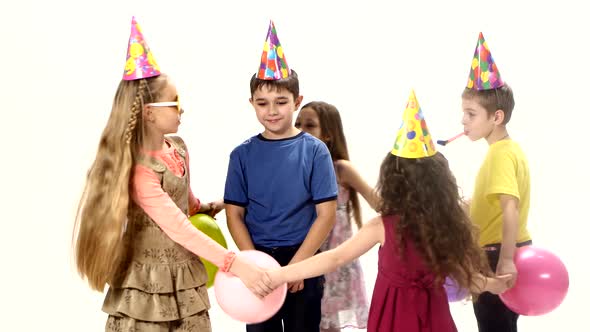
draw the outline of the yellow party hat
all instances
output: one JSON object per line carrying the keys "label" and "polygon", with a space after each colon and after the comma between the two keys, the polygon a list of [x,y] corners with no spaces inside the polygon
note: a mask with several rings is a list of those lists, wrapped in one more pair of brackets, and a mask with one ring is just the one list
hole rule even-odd
{"label": "yellow party hat", "polygon": [[405,158],[413,159],[433,156],[436,152],[435,146],[425,121],[423,114],[413,90],[412,90],[404,112],[402,124],[397,134],[393,148],[391,152],[394,155]]}

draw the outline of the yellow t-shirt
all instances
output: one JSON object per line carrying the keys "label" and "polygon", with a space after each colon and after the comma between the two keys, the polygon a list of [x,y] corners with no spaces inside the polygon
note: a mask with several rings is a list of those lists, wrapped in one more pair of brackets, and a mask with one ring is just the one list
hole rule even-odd
{"label": "yellow t-shirt", "polygon": [[523,242],[531,239],[527,229],[527,221],[530,202],[530,182],[528,162],[523,152],[518,144],[511,140],[502,140],[490,145],[488,152],[476,178],[475,188],[471,203],[470,215],[474,223],[480,227],[480,235],[479,244],[482,246],[490,244],[501,243],[503,222],[502,217],[502,210],[500,205],[499,194],[506,194],[516,197],[519,201],[518,207],[519,213],[519,233],[517,237],[517,242]]}

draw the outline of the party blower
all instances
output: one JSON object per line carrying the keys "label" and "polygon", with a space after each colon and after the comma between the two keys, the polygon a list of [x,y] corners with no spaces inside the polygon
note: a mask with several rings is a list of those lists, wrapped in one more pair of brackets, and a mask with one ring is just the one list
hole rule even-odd
{"label": "party blower", "polygon": [[444,146],[453,141],[459,138],[465,134],[466,133],[462,132],[461,133],[449,139],[445,140],[437,140],[437,144]]}

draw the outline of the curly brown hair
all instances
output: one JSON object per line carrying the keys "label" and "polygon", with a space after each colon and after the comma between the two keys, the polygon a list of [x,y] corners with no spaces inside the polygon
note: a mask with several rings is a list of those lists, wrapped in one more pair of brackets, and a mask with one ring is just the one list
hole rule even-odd
{"label": "curly brown hair", "polygon": [[379,207],[382,215],[399,215],[399,220],[396,229],[398,247],[403,258],[406,240],[412,241],[427,265],[435,275],[438,282],[442,283],[446,276],[453,278],[462,288],[470,288],[478,272],[490,273],[486,258],[477,241],[478,235],[477,230],[463,208],[455,178],[449,168],[446,158],[440,152],[430,157],[415,159],[402,158],[388,153],[381,166],[377,190],[382,199]]}

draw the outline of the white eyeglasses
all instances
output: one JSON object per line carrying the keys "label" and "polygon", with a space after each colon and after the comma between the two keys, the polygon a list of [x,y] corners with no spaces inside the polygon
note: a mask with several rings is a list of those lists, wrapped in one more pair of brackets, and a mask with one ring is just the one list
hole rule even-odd
{"label": "white eyeglasses", "polygon": [[177,101],[159,102],[145,104],[147,105],[145,106],[162,107],[176,107],[178,114],[182,114],[184,111],[181,106],[180,102],[177,98]]}

